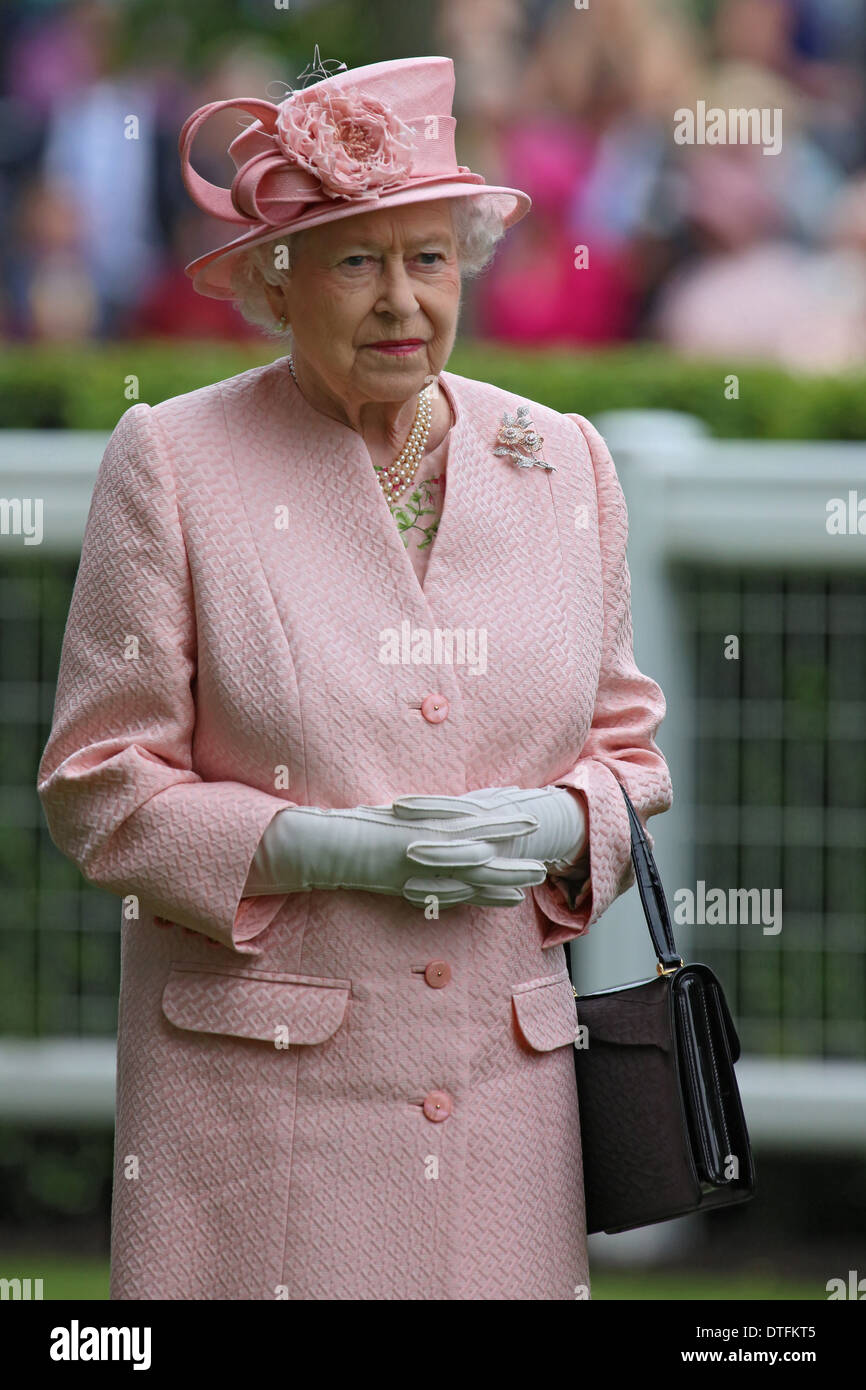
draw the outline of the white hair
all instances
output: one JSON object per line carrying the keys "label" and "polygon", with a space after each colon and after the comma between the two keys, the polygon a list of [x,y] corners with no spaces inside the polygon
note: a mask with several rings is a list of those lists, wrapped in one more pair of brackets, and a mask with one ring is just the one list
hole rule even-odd
{"label": "white hair", "polygon": [[[303,229],[257,245],[238,255],[232,268],[231,281],[234,301],[244,318],[270,336],[291,339],[291,327],[281,329],[268,300],[265,285],[278,286],[286,280],[291,270],[275,266],[277,248],[286,248],[282,258],[290,268],[295,247],[305,234]],[[461,279],[476,276],[489,264],[506,230],[501,201],[494,195],[481,195],[449,197]]]}

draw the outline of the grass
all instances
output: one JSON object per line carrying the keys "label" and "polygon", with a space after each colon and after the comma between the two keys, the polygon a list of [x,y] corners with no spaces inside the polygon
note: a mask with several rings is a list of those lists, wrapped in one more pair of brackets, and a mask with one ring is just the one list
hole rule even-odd
{"label": "grass", "polygon": [[592,1296],[594,1301],[688,1301],[695,1300],[716,1302],[782,1300],[827,1300],[826,1289],[820,1281],[791,1280],[779,1275],[744,1275],[736,1277],[706,1273],[693,1273],[679,1270],[671,1273],[659,1272],[626,1273],[605,1271],[592,1276]]}
{"label": "grass", "polygon": [[[727,1276],[702,1272],[629,1272],[602,1270],[592,1275],[593,1301],[700,1301],[826,1300],[826,1292],[820,1281],[792,1280],[775,1274]],[[5,1254],[1,1256],[3,1272],[9,1277],[12,1270],[19,1278],[43,1279],[43,1295],[46,1300],[106,1300],[108,1296],[109,1267],[107,1259],[51,1255],[42,1256]]]}
{"label": "grass", "polygon": [[7,1277],[42,1279],[43,1298],[47,1300],[107,1300],[109,1288],[109,1264],[106,1258],[71,1255],[36,1255],[30,1252],[19,1255],[2,1251],[0,1255],[0,1272]]}

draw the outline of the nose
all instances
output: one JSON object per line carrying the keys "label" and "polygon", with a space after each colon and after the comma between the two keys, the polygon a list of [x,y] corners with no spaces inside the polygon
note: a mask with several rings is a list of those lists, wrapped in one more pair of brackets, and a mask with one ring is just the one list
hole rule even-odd
{"label": "nose", "polygon": [[380,279],[379,296],[376,303],[376,311],[388,315],[401,322],[408,323],[417,312],[419,306],[410,277],[401,255],[395,258],[385,257]]}

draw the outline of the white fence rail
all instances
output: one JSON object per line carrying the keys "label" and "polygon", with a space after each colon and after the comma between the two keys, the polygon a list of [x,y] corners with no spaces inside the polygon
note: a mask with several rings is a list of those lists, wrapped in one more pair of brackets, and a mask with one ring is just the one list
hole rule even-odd
{"label": "white fence rail", "polygon": [[[866,1147],[866,1066],[842,1061],[829,1066],[818,1061],[795,1061],[743,1058],[737,1068],[752,1140],[756,1146],[806,1152],[862,1152]],[[0,1046],[0,1118],[47,1128],[113,1124],[115,1096],[115,1045],[113,1039],[83,1039],[73,1037],[31,1041],[5,1039]],[[801,1124],[791,1124],[795,1112],[803,1118]]]}

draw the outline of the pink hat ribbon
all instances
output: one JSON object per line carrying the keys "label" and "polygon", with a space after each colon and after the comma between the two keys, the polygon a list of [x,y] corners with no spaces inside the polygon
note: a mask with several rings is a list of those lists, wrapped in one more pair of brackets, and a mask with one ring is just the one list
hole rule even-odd
{"label": "pink hat ribbon", "polygon": [[[313,87],[294,93],[278,105],[256,98],[216,101],[199,108],[184,123],[179,139],[183,181],[191,197],[205,213],[225,221],[247,225],[280,226],[293,221],[312,205],[335,200],[370,200],[385,192],[445,178],[484,183],[484,178],[455,163],[453,116],[424,116],[404,121],[387,104],[352,87],[319,92]],[[238,171],[229,189],[208,182],[191,167],[190,150],[197,133],[211,114],[233,107],[256,118],[228,147]]]}

